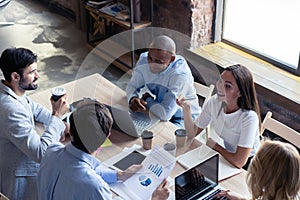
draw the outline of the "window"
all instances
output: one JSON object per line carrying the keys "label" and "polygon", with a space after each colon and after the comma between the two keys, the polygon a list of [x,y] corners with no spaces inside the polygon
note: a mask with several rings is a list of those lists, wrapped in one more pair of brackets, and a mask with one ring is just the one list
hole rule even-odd
{"label": "window", "polygon": [[225,0],[223,10],[222,41],[230,44],[269,62],[276,66],[280,67],[295,74],[300,75],[300,25],[299,21],[300,17],[300,0],[288,0],[284,1],[280,0]]}

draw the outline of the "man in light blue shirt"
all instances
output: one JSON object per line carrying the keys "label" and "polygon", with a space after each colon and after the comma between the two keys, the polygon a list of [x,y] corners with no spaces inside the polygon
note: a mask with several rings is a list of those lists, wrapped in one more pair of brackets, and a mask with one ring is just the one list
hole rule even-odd
{"label": "man in light blue shirt", "polygon": [[[139,165],[133,165],[123,172],[110,169],[104,166],[94,157],[105,140],[110,134],[113,121],[109,110],[102,104],[93,100],[87,100],[82,102],[70,116],[69,120],[70,124],[71,143],[64,146],[58,143],[49,146],[42,161],[38,177],[38,195],[40,200],[65,199],[63,200],[74,199],[112,199],[112,195],[108,183],[113,183],[119,180],[124,181],[143,166]],[[166,180],[153,193],[153,199],[167,199],[169,192],[166,185]]]}
{"label": "man in light blue shirt", "polygon": [[200,108],[198,104],[198,100],[194,86],[194,79],[190,69],[185,59],[179,55],[175,55],[176,50],[176,46],[173,40],[167,36],[164,35],[154,38],[150,45],[149,51],[141,54],[135,68],[131,79],[126,89],[127,96],[130,108],[133,112],[140,111],[149,110],[163,121],[170,121],[180,127],[184,127],[182,110],[176,103],[176,98],[182,95],[191,100],[190,102],[193,119],[194,119],[200,114]]}
{"label": "man in light blue shirt", "polygon": [[[69,108],[66,95],[57,101],[51,100],[52,112],[31,100],[25,93],[28,90],[35,90],[38,86],[39,72],[38,74],[37,56],[31,50],[23,48],[8,48],[1,53],[0,62],[0,66],[4,76],[5,80],[1,80],[0,85],[0,171],[0,191],[11,200],[33,200],[37,199],[37,191],[36,178],[39,168],[40,162],[49,144],[59,141],[66,127],[60,117],[67,112]],[[40,136],[35,129],[35,122],[39,122],[45,125],[45,131]]]}

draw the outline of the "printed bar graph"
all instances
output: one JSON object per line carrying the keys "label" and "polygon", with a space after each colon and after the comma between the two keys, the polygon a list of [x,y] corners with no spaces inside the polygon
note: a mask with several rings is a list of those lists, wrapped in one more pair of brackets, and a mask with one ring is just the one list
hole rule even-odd
{"label": "printed bar graph", "polygon": [[155,175],[159,177],[162,173],[163,172],[162,168],[163,170],[162,166],[157,165],[159,164],[153,165],[155,164],[150,164],[148,167],[149,170],[155,174]]}

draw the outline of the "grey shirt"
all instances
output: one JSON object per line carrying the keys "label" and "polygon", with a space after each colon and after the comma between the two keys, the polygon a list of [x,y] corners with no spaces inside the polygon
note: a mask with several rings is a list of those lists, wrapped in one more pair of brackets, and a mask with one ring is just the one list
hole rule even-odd
{"label": "grey shirt", "polygon": [[[36,178],[39,168],[39,164],[49,144],[59,140],[65,128],[65,126],[61,119],[51,115],[50,111],[39,104],[33,102],[30,98],[25,95],[21,97],[17,96],[10,88],[4,85],[2,80],[0,84],[0,142],[0,192],[1,192],[12,200],[15,199],[37,199],[37,191]],[[45,125],[45,132],[40,136],[35,129],[35,121],[40,122]]]}

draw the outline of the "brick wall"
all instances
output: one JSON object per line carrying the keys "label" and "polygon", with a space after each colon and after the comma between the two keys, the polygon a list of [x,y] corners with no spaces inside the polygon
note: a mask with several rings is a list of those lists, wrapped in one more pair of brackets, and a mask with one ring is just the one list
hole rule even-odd
{"label": "brick wall", "polygon": [[192,48],[193,48],[208,44],[212,42],[212,33],[213,33],[212,29],[213,25],[214,7],[214,1],[212,0],[193,0],[193,8],[192,17],[193,31],[191,37],[192,42],[191,43]]}
{"label": "brick wall", "polygon": [[214,10],[214,0],[162,0],[158,1],[154,1],[154,19],[153,26],[171,29],[182,33],[186,35],[191,38],[191,47],[198,47],[202,45],[208,44],[212,42],[212,29]]}

